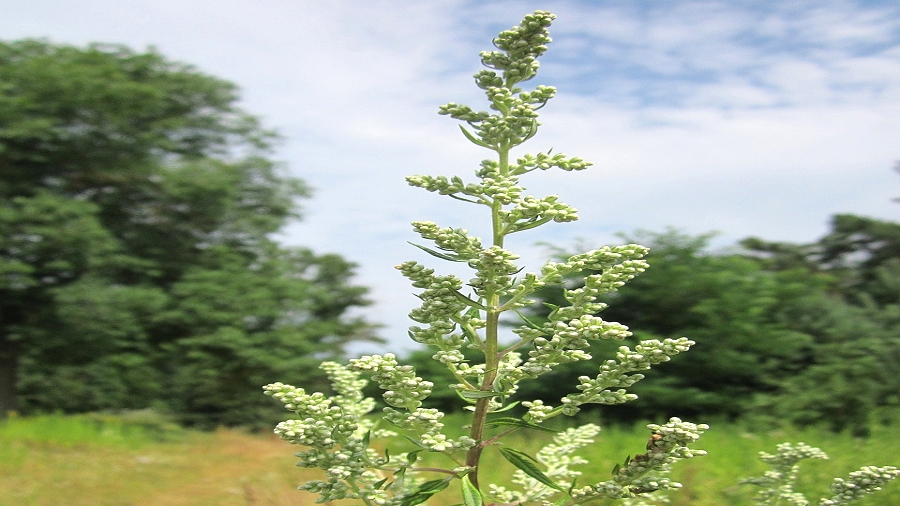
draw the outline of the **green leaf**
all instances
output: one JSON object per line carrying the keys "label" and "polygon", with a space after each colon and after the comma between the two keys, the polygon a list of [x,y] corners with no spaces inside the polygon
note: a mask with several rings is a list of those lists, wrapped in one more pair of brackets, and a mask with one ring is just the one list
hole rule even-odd
{"label": "green leaf", "polygon": [[471,399],[476,399],[494,397],[500,395],[496,392],[491,391],[471,390],[461,391],[460,395],[464,398]]}
{"label": "green leaf", "polygon": [[528,327],[537,330],[543,330],[543,328],[527,318],[525,315],[518,310],[514,310],[517,315],[523,320]]}
{"label": "green leaf", "polygon": [[455,290],[454,289],[451,293],[459,300],[464,303],[476,309],[479,309],[483,311],[487,311],[487,309],[481,304],[472,300],[464,295],[460,293]]}
{"label": "green leaf", "polygon": [[423,483],[401,501],[401,506],[413,506],[424,503],[429,498],[435,494],[445,489],[449,484],[446,479],[440,479],[436,480],[433,480]]}
{"label": "green leaf", "polygon": [[448,196],[457,200],[463,201],[468,203],[477,204],[482,204],[483,202],[462,197],[459,196],[455,194],[448,194]]}
{"label": "green leaf", "polygon": [[415,445],[416,446],[423,449],[428,449],[427,447],[420,442],[407,435],[403,435],[404,438]]}
{"label": "green leaf", "polygon": [[515,401],[501,408],[494,411],[491,411],[491,413],[500,413],[511,410],[515,407],[521,403],[519,401]]}
{"label": "green leaf", "polygon": [[551,218],[543,218],[539,219],[531,219],[520,222],[515,223],[511,225],[512,230],[508,233],[512,233],[519,232],[529,230],[543,225],[547,223],[553,219]]}
{"label": "green leaf", "polygon": [[612,471],[612,475],[615,477],[623,467],[627,467],[630,463],[632,459],[630,455],[627,455],[625,460],[623,464],[622,465],[618,464],[615,465]]}
{"label": "green leaf", "polygon": [[506,448],[499,448],[500,451],[504,458],[527,475],[532,478],[545,485],[556,490],[565,491],[562,487],[556,483],[545,474],[535,465],[536,461],[533,457],[523,452],[517,450]]}
{"label": "green leaf", "polygon": [[[466,315],[470,317],[471,318],[479,318],[480,314],[477,307],[474,307],[467,311]],[[484,299],[480,297],[477,305],[483,307],[485,307],[479,302],[483,300]]]}
{"label": "green leaf", "polygon": [[464,127],[461,124],[459,127],[467,139],[471,142],[477,145],[490,149],[495,149],[494,147],[486,143],[480,139],[476,137]]}
{"label": "green leaf", "polygon": [[545,432],[558,433],[558,431],[541,426],[537,424],[531,423],[521,419],[512,417],[504,417],[500,418],[496,418],[485,423],[486,427],[492,427],[490,428],[505,426],[533,429]]}
{"label": "green leaf", "polygon": [[418,454],[422,451],[420,450],[415,450],[417,451],[409,452],[407,455],[407,459],[408,465],[412,466],[418,459]]}
{"label": "green leaf", "polygon": [[432,249],[415,243],[410,242],[408,243],[430,254],[431,255],[441,259],[453,262],[463,262],[467,260],[457,255],[450,255],[441,253]]}
{"label": "green leaf", "polygon": [[575,477],[570,485],[566,493],[567,493],[568,496],[571,496],[573,492],[577,487],[577,477]]}
{"label": "green leaf", "polygon": [[407,331],[408,337],[415,342],[422,343],[424,342],[416,338],[412,331]]}
{"label": "green leaf", "polygon": [[465,506],[482,506],[483,502],[482,497],[479,491],[471,482],[468,475],[461,477],[462,496]]}

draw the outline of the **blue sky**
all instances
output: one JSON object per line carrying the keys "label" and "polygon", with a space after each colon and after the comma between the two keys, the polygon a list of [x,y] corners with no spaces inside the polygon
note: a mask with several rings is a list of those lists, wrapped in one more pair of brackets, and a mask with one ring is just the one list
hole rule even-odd
{"label": "blue sky", "polygon": [[405,315],[416,303],[412,290],[392,267],[408,258],[433,263],[405,242],[416,239],[407,225],[417,219],[481,232],[486,221],[480,210],[406,186],[403,176],[416,173],[470,176],[487,152],[465,142],[454,121],[436,114],[438,105],[451,101],[483,108],[483,98],[470,79],[478,67],[477,51],[491,49],[490,38],[537,8],[559,15],[550,32],[554,40],[533,83],[557,86],[560,94],[542,110],[543,129],[524,149],[533,152],[550,148],[595,162],[585,173],[545,173],[523,182],[538,194],[554,193],[580,210],[580,222],[541,228],[508,244],[532,271],[542,258],[539,240],[567,246],[580,239],[593,246],[617,241],[615,233],[672,226],[690,233],[720,232],[719,244],[727,245],[747,236],[794,242],[812,241],[826,232],[831,214],[850,213],[900,220],[900,175],[890,169],[900,158],[900,1],[609,1],[319,0],[3,0],[0,16],[0,39],[36,37],[80,45],[96,41],[122,43],[140,50],[152,45],[167,56],[239,84],[244,107],[286,138],[274,156],[315,188],[314,198],[304,203],[305,219],[284,232],[284,242],[341,254],[359,264],[358,283],[372,287],[375,303],[364,314],[386,325],[382,336],[405,346]]}

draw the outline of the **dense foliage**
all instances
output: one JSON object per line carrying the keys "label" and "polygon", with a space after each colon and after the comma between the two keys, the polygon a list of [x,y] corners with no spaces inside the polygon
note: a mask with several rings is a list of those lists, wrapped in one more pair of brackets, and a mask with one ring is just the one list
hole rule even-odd
{"label": "dense foliage", "polygon": [[298,214],[297,200],[309,194],[302,181],[289,177],[268,157],[274,136],[238,107],[235,86],[152,52],[137,53],[121,46],[93,45],[85,49],[27,40],[0,44],[0,414],[12,410],[83,411],[154,406],[180,415],[181,420],[206,424],[258,422],[262,413],[274,408],[257,394],[259,384],[288,377],[307,382],[321,356],[337,354],[348,340],[371,338],[371,325],[346,316],[347,309],[365,304],[365,289],[348,284],[354,267],[339,256],[280,246],[270,237]]}

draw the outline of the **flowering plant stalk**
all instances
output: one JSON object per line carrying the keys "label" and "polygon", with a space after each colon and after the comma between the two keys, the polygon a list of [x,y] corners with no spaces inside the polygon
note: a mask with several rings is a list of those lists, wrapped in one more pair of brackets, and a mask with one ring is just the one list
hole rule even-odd
{"label": "flowering plant stalk", "polygon": [[[595,316],[606,307],[597,297],[615,290],[646,269],[646,248],[636,245],[605,247],[543,265],[539,272],[521,273],[516,254],[504,248],[505,237],[550,223],[576,221],[577,211],[554,195],[539,197],[525,194],[519,178],[537,170],[581,171],[592,165],[580,158],[542,152],[514,157],[512,151],[538,133],[538,112],[556,93],[555,88],[543,85],[526,92],[519,85],[534,78],[550,39],[548,29],[555,15],[537,10],[494,39],[495,50],[480,53],[483,69],[475,74],[475,83],[488,97],[490,113],[450,102],[438,111],[464,123],[460,130],[469,141],[493,154],[477,170],[475,183],[456,177],[419,175],[407,177],[408,184],[486,209],[492,234],[487,245],[461,228],[443,227],[429,221],[414,221],[413,228],[431,246],[415,245],[438,259],[465,264],[475,272],[468,283],[453,275],[442,275],[414,261],[396,267],[420,291],[421,306],[411,312],[410,338],[435,350],[432,358],[447,367],[457,381],[452,387],[472,414],[467,436],[447,437],[440,411],[422,406],[433,386],[390,354],[366,356],[342,365],[328,361],[321,366],[331,380],[336,395],[330,396],[279,383],[266,386],[264,392],[283,402],[297,417],[279,424],[275,431],[287,441],[309,447],[299,454],[300,466],[323,469],[326,478],[302,484],[301,489],[319,494],[318,503],[351,497],[367,505],[418,505],[456,481],[465,506],[500,504],[578,505],[602,498],[627,498],[680,486],[665,476],[672,462],[706,453],[689,447],[707,427],[673,418],[663,425],[650,424],[646,449],[615,467],[609,480],[578,486],[574,466],[585,462],[570,452],[590,443],[600,429],[592,423],[554,435],[553,442],[535,455],[501,445],[504,436],[515,431],[551,431],[540,424],[559,415],[574,415],[586,404],[620,404],[637,398],[625,389],[644,377],[640,372],[687,350],[694,343],[686,338],[642,341],[633,347],[621,346],[614,357],[600,363],[596,377],[581,377],[573,392],[561,398],[558,405],[548,405],[539,400],[515,401],[520,382],[539,378],[558,365],[592,358],[586,351],[593,339],[621,340],[631,335],[626,326]],[[584,287],[565,291],[568,306],[554,307],[545,323],[532,323],[519,310],[533,302],[528,297],[541,287],[587,269],[595,273],[584,278]],[[484,458],[503,458],[517,468],[509,484],[482,483],[480,471]],[[362,395],[366,375],[382,389],[386,407],[380,420],[368,415],[376,402]],[[503,314],[517,315],[521,322],[510,343],[501,342],[500,323]],[[448,466],[416,466],[423,451],[444,455]],[[480,361],[468,360],[461,349],[478,350]],[[518,403],[527,410],[520,418],[507,415]],[[415,450],[397,454],[404,443],[414,445]]]}
{"label": "flowering plant stalk", "polygon": [[[429,221],[414,221],[413,228],[431,246],[415,245],[438,259],[465,264],[475,272],[468,283],[453,275],[442,275],[414,261],[396,267],[420,291],[421,306],[411,312],[410,338],[435,350],[432,358],[447,368],[457,381],[452,387],[471,414],[467,435],[453,438],[444,433],[443,412],[423,406],[434,385],[389,353],[362,357],[344,365],[329,361],[320,365],[334,386],[331,396],[280,383],[265,386],[265,393],[281,401],[296,417],[278,424],[275,430],[283,439],[308,448],[298,454],[300,466],[324,470],[324,478],[302,484],[300,489],[319,494],[318,503],[351,498],[365,505],[411,506],[423,503],[455,482],[464,506],[507,505],[575,506],[603,499],[622,499],[622,504],[636,506],[665,501],[664,492],[681,486],[667,477],[674,462],[706,453],[690,447],[708,427],[672,418],[665,424],[650,424],[647,445],[611,470],[611,479],[582,485],[575,483],[581,473],[571,467],[587,462],[573,452],[592,443],[600,428],[592,423],[554,434],[552,441],[534,455],[503,445],[505,436],[516,431],[556,432],[541,424],[560,415],[574,416],[586,404],[617,405],[637,398],[626,389],[643,378],[641,372],[689,349],[694,343],[686,338],[641,341],[632,347],[620,346],[615,356],[600,363],[595,377],[581,376],[574,392],[562,397],[556,406],[537,400],[514,400],[520,383],[541,377],[560,364],[593,359],[586,350],[594,339],[622,340],[632,335],[626,326],[595,316],[607,306],[597,298],[615,290],[646,269],[646,248],[634,244],[602,248],[544,264],[538,273],[521,273],[516,254],[504,248],[505,237],[553,222],[576,221],[577,211],[552,195],[540,197],[525,194],[519,178],[536,170],[582,170],[592,165],[581,158],[543,152],[513,156],[512,151],[538,133],[538,111],[557,93],[553,86],[538,86],[527,92],[519,86],[534,77],[550,39],[547,31],[555,15],[537,10],[493,40],[496,50],[480,53],[484,69],[475,74],[475,83],[488,97],[490,113],[450,102],[438,111],[465,123],[460,129],[468,140],[492,153],[478,168],[475,183],[457,177],[419,175],[407,177],[408,184],[484,208],[489,216],[491,235],[488,245],[461,228],[443,227]],[[781,445],[778,456],[763,456],[777,468],[762,478],[747,480],[765,487],[756,500],[762,504],[809,504],[791,489],[797,460],[822,453],[803,446]],[[834,497],[822,500],[821,505],[844,505],[874,490],[897,475],[897,469],[866,467],[833,485]],[[528,297],[547,283],[559,283],[582,271],[595,272],[583,278],[583,287],[564,291],[567,306],[553,307],[545,323],[530,322],[519,310],[535,302]],[[483,483],[481,468],[500,457],[516,468],[508,484]],[[385,405],[381,418],[371,415],[376,403],[362,393],[370,379],[380,387]],[[521,321],[509,343],[500,340],[500,321],[503,314],[514,315]],[[435,458],[421,459],[427,452],[443,457],[446,465],[433,465]],[[479,351],[480,360],[469,360],[462,348]],[[526,409],[520,417],[508,415],[517,404]]]}
{"label": "flowering plant stalk", "polygon": [[[760,452],[760,459],[773,468],[760,477],[741,479],[742,484],[758,485],[760,489],[754,498],[755,502],[762,506],[776,506],[781,505],[804,506],[811,504],[805,496],[793,489],[799,470],[799,462],[809,458],[828,459],[827,454],[818,448],[812,447],[801,442],[796,444],[782,443],[777,446],[777,453],[773,455],[766,452]],[[892,466],[877,467],[873,466],[864,466],[857,471],[851,472],[846,479],[835,478],[830,488],[833,495],[827,498],[821,498],[817,505],[822,506],[841,506],[849,504],[881,489],[884,484],[900,475],[900,470]]]}

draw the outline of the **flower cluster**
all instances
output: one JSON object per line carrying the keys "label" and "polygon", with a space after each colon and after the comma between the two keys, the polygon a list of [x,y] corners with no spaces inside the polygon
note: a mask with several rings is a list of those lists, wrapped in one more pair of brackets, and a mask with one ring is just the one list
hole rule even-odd
{"label": "flower cluster", "polygon": [[[806,506],[811,503],[804,495],[793,490],[798,475],[800,462],[809,458],[828,459],[827,455],[821,449],[813,447],[801,442],[796,444],[784,443],[778,445],[775,455],[760,451],[760,460],[770,465],[772,469],[766,472],[763,476],[744,479],[740,483],[757,485],[761,487],[753,499],[760,505],[774,505],[783,502],[797,506]],[[836,478],[831,486],[832,498],[820,499],[819,506],[843,506],[881,489],[884,484],[900,475],[900,470],[894,467],[877,467],[867,466],[849,474],[847,479]]]}
{"label": "flower cluster", "polygon": [[468,235],[468,231],[464,229],[445,228],[441,229],[437,224],[429,221],[417,221],[412,223],[414,230],[424,238],[433,241],[439,249],[454,253],[447,259],[458,261],[467,261],[477,257],[479,253],[483,250],[479,239]]}
{"label": "flower cluster", "polygon": [[[535,459],[545,469],[544,474],[563,488],[569,488],[582,473],[571,468],[571,466],[586,464],[590,462],[574,453],[580,449],[594,442],[594,438],[600,431],[600,427],[594,424],[587,424],[581,426],[567,429],[553,437],[553,442],[545,446],[536,454]],[[554,489],[528,475],[521,470],[516,470],[513,476],[512,482],[520,487],[514,491],[499,485],[490,485],[490,495],[494,498],[505,503],[520,503],[541,500],[558,492]]]}
{"label": "flower cluster", "polygon": [[[401,366],[394,355],[389,353],[383,356],[378,355],[366,356],[350,361],[350,368],[355,371],[370,373],[373,380],[384,390],[383,397],[389,407],[384,408],[385,420],[400,428],[412,431],[418,435],[420,445],[432,451],[439,452],[457,448],[467,449],[475,443],[468,438],[461,438],[455,441],[440,432],[444,425],[440,421],[444,414],[435,409],[421,407],[422,402],[431,392],[433,384],[415,375],[413,366]],[[402,411],[392,408],[402,408]]]}
{"label": "flower cluster", "polygon": [[[524,174],[536,169],[547,170],[556,167],[566,171],[571,171],[584,170],[593,164],[578,157],[569,158],[564,153],[558,153],[552,156],[548,153],[539,153],[535,155],[528,153],[516,160],[516,165],[511,169],[511,173],[518,175]],[[526,97],[528,93],[522,93],[521,97]]]}
{"label": "flower cluster", "polygon": [[571,416],[579,411],[581,405],[590,403],[611,405],[624,403],[636,399],[636,395],[628,393],[624,390],[645,377],[641,374],[630,374],[635,371],[646,370],[657,364],[670,360],[670,357],[687,350],[695,343],[685,338],[660,340],[650,340],[642,341],[632,350],[626,346],[620,347],[615,360],[610,359],[601,365],[599,374],[593,378],[582,376],[578,378],[580,384],[576,387],[580,392],[570,394],[561,399],[562,405],[548,413],[544,405],[539,412],[529,412],[525,418],[530,421],[539,422],[558,412]]}
{"label": "flower cluster", "polygon": [[881,489],[881,487],[889,481],[900,476],[900,469],[892,466],[879,467],[865,466],[859,470],[850,473],[847,479],[836,478],[831,486],[831,492],[836,494],[830,498],[821,500],[818,506],[840,506],[848,504],[865,496]]}
{"label": "flower cluster", "polygon": [[[361,498],[372,504],[387,504],[383,491],[378,490],[375,484],[380,478],[373,470],[387,463],[388,459],[377,455],[368,446],[368,440],[372,433],[372,422],[363,417],[375,407],[372,398],[363,398],[361,391],[367,382],[344,366],[333,362],[325,362],[319,367],[326,372],[337,395],[330,397],[318,392],[309,394],[304,389],[280,383],[270,384],[264,387],[264,392],[283,403],[286,409],[294,413],[296,418],[279,423],[274,430],[281,438],[294,444],[306,446],[308,450],[297,453],[298,465],[302,467],[323,469],[327,479],[310,481],[302,485],[301,489],[319,494],[322,502],[350,498]],[[375,436],[387,437],[393,434],[385,431],[378,431]]]}
{"label": "flower cluster", "polygon": [[699,439],[702,433],[710,427],[706,425],[689,423],[673,417],[664,425],[650,424],[646,427],[651,430],[651,436],[646,446],[646,453],[636,455],[632,458],[627,458],[622,466],[618,465],[613,469],[613,479],[571,491],[578,504],[601,498],[611,498],[616,499],[629,498],[662,490],[680,488],[681,484],[673,481],[667,477],[672,464],[679,460],[707,454],[702,450],[698,450],[687,447]]}

